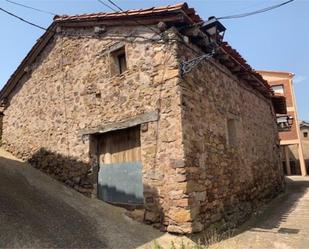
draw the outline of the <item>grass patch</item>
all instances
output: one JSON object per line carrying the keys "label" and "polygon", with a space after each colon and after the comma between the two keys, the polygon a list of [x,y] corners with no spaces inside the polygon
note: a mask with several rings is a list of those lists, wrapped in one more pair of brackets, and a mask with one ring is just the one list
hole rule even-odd
{"label": "grass patch", "polygon": [[[181,241],[173,240],[168,247],[160,245],[158,241],[155,240],[152,245],[151,249],[207,249],[212,245],[216,244],[223,240],[231,238],[233,236],[233,232],[230,230],[223,233],[216,232],[218,231],[214,229],[212,229],[199,234],[198,238],[195,239],[195,242],[189,242],[185,243],[182,239]],[[221,248],[220,245],[219,246],[215,246],[215,248]],[[221,249],[232,249],[230,248],[224,248],[224,247]]]}

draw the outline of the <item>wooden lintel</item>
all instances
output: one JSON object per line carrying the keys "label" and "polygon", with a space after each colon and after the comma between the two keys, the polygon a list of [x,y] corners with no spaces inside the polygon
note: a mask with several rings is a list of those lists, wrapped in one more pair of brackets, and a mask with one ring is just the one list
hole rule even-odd
{"label": "wooden lintel", "polygon": [[129,119],[124,120],[119,122],[104,124],[98,127],[91,128],[91,129],[82,130],[78,133],[83,136],[86,135],[93,135],[100,134],[116,130],[126,129],[127,128],[150,122],[157,121],[159,117],[159,115],[157,111],[153,111],[153,112],[146,113],[138,115]]}

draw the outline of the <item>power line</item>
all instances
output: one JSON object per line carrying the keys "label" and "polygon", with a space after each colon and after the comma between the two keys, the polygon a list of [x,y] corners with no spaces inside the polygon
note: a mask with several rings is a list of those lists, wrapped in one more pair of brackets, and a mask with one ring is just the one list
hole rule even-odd
{"label": "power line", "polygon": [[256,11],[244,13],[235,15],[225,16],[217,18],[218,20],[221,19],[228,19],[241,18],[257,14],[269,11],[280,7],[290,3],[296,0],[290,0],[276,5],[264,8]]}
{"label": "power line", "polygon": [[21,21],[26,23],[30,25],[38,28],[43,30],[47,30],[47,29],[41,26],[26,20],[6,10],[2,8],[0,8],[0,11],[5,12],[5,13],[18,19]]}
{"label": "power line", "polygon": [[117,12],[119,11],[115,9],[110,6],[101,0],[96,0],[106,7],[110,9],[115,12]]}
{"label": "power line", "polygon": [[[191,47],[184,41],[180,39],[179,40],[177,39],[166,39],[169,41],[174,41],[179,42],[185,46],[196,54],[200,56],[200,53],[199,53]],[[154,29],[149,26],[146,25],[135,20],[135,22],[139,25],[141,25],[151,30],[151,31],[156,33],[157,34],[161,37],[162,37],[162,34],[157,32],[158,31]],[[123,9],[114,2],[111,0],[106,0],[109,2],[114,6],[121,11],[122,11],[127,15],[128,15]],[[207,55],[209,54],[205,54],[203,55]],[[99,1],[101,0],[97,0]]]}
{"label": "power line", "polygon": [[[128,16],[130,15],[119,6],[115,3],[113,1],[109,0],[107,1],[109,2],[118,9],[118,10],[117,10],[116,10],[105,3],[101,0],[96,0],[98,1],[104,5],[105,6],[116,12],[119,12],[117,11],[119,10],[121,11]],[[133,21],[139,25],[143,26],[160,36],[162,37],[162,34],[160,33],[156,30],[151,27],[139,22],[136,20]]]}
{"label": "power line", "polygon": [[254,4],[250,4],[250,5],[240,9],[227,12],[225,15],[227,16],[228,15],[235,15],[237,13],[245,11],[249,9],[255,8],[259,6],[263,5],[268,2],[270,1],[268,0],[260,2]]}
{"label": "power line", "polygon": [[[187,43],[180,39],[179,40],[177,39],[165,39],[169,41],[174,41],[182,43],[182,44],[195,53],[199,55],[201,55],[187,44]],[[160,33],[156,30],[152,28],[151,27],[139,22],[136,19],[135,22],[139,25],[143,26],[155,33],[161,37],[162,37],[162,34]],[[118,9],[123,12],[127,15],[129,14],[126,12],[119,6],[114,2],[111,0],[106,0],[109,2]],[[97,0],[100,2],[102,2],[102,0]],[[110,8],[112,9],[111,6]]]}
{"label": "power line", "polygon": [[39,12],[48,14],[53,16],[58,15],[52,12],[36,8],[26,5],[16,2],[9,0],[5,0],[5,1],[10,3],[16,5],[29,9],[34,10]]}
{"label": "power line", "polygon": [[[177,39],[167,39],[165,40],[171,41],[175,41],[179,42],[195,53],[195,54],[200,55],[200,53],[199,53],[191,47],[184,41],[180,39],[179,40]],[[146,25],[135,20],[135,22],[139,25],[141,25],[149,29],[154,32],[161,37],[162,37],[162,34],[157,32],[158,31],[154,29],[149,26]],[[114,6],[121,11],[122,11],[127,15],[128,15],[127,12],[126,12],[119,6],[113,1],[111,0],[106,0]],[[205,54],[203,55],[209,55],[207,54],[209,53]],[[102,0],[97,0],[100,1]]]}
{"label": "power line", "polygon": [[125,11],[115,3],[113,1],[109,0],[107,1],[110,2],[110,3],[121,11]]}

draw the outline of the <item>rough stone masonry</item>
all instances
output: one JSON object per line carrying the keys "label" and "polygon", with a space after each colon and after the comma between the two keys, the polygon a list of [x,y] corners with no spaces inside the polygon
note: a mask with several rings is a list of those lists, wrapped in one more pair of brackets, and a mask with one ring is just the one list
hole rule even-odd
{"label": "rough stone masonry", "polygon": [[[179,70],[180,62],[197,56],[191,49],[204,53],[200,47],[191,43],[185,46],[181,41],[182,35],[177,29],[170,27],[163,32],[155,26],[151,27],[164,34],[165,40],[146,27],[137,24],[128,26],[121,25],[107,26],[99,34],[93,25],[73,26],[61,26],[61,21],[56,19],[49,40],[32,61],[21,69],[23,73],[18,79],[14,88],[1,99],[5,101],[2,142],[4,148],[60,181],[89,196],[96,196],[96,167],[98,159],[96,153],[96,135],[83,132],[87,130],[98,130],[107,125],[126,122],[150,113],[157,113],[157,118],[141,123],[140,136],[142,169],[144,189],[144,221],[176,233],[190,233],[200,231],[214,223],[223,227],[233,227],[242,222],[265,200],[277,194],[283,188],[283,176],[280,164],[277,129],[271,100],[239,78],[217,60],[204,61],[189,73],[182,77]],[[113,74],[111,59],[112,52],[121,47],[125,47],[127,70],[121,74]],[[12,84],[14,78],[7,83]]]}

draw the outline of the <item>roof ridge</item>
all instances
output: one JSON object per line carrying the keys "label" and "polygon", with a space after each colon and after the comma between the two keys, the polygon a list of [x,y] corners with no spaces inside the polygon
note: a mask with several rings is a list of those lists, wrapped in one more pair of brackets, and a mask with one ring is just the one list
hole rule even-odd
{"label": "roof ridge", "polygon": [[[94,17],[100,18],[101,17],[113,17],[127,15],[131,16],[135,15],[139,15],[155,13],[165,11],[169,12],[169,11],[190,9],[189,8],[187,2],[182,2],[184,3],[180,3],[171,5],[152,7],[141,9],[131,9],[122,11],[104,12],[98,12],[86,13],[71,15],[64,14],[62,15],[58,15],[54,16],[53,20],[56,21],[69,20],[73,20],[84,19]],[[199,18],[197,14],[195,18]]]}
{"label": "roof ridge", "polygon": [[[33,62],[38,54],[43,50],[46,45],[55,33],[56,28],[64,22],[81,22],[81,26],[86,22],[95,21],[105,21],[113,23],[117,23],[124,26],[124,22],[129,21],[133,22],[132,18],[139,18],[148,21],[148,25],[152,21],[157,24],[157,23],[165,18],[172,23],[199,23],[203,20],[195,12],[194,8],[189,8],[187,2],[177,4],[143,9],[130,10],[121,12],[111,12],[107,13],[103,12],[76,15],[68,16],[70,15],[55,16],[54,21],[49,27],[45,33],[40,37],[16,70],[11,76],[0,92],[0,100],[7,97],[23,75],[24,69],[28,64]],[[221,48],[235,60],[245,71],[249,72],[254,76],[255,80],[260,81],[269,91],[270,86],[259,73],[254,70],[240,54],[237,50],[231,47],[228,42],[223,42]],[[131,20],[127,20],[131,18]]]}

